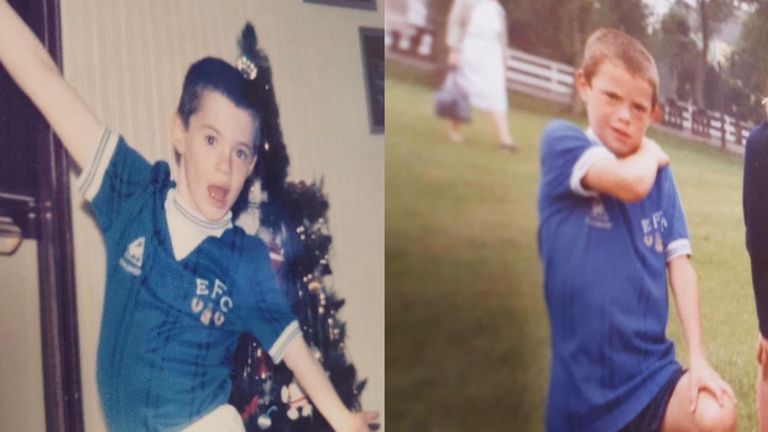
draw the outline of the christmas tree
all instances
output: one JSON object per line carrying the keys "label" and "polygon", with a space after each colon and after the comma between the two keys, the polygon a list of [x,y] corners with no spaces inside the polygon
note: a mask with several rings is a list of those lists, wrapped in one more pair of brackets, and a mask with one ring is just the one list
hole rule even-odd
{"label": "christmas tree", "polygon": [[[259,233],[268,245],[279,285],[284,291],[299,322],[306,342],[324,368],[341,399],[351,409],[359,409],[359,398],[366,381],[358,382],[354,366],[348,362],[345,352],[345,325],[337,316],[345,301],[334,294],[329,256],[331,241],[327,219],[328,202],[320,182],[286,182],[288,158],[283,140],[269,62],[266,56],[257,46],[257,39],[252,26],[248,23],[241,34],[240,47],[243,56],[237,65],[247,65],[240,69],[250,81],[250,98],[262,113],[260,142],[255,176],[265,199],[254,198],[241,200],[232,210],[237,213],[258,208],[260,222]],[[274,364],[259,342],[244,334],[235,352],[234,366],[231,376],[233,384],[230,402],[240,412],[247,431],[331,431],[330,427],[305,396],[285,364]]]}

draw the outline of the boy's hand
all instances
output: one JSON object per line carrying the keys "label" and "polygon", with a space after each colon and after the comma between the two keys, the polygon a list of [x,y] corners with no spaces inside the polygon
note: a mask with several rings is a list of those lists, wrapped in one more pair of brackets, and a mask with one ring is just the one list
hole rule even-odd
{"label": "boy's hand", "polygon": [[758,334],[757,349],[757,362],[762,372],[762,377],[764,382],[768,382],[768,339],[764,338],[759,332]]}
{"label": "boy's hand", "polygon": [[376,421],[379,415],[378,412],[372,411],[362,411],[360,412],[352,412],[346,422],[337,432],[367,432],[377,430],[379,425]]}
{"label": "boy's hand", "polygon": [[722,406],[726,397],[736,404],[736,399],[735,394],[731,387],[725,382],[709,364],[705,359],[691,361],[690,371],[690,410],[694,413],[697,407],[699,393],[702,391],[708,391],[715,396],[719,404]]}
{"label": "boy's hand", "polygon": [[641,145],[642,150],[648,152],[654,156],[657,161],[657,165],[659,169],[669,164],[669,157],[653,139],[644,136]]}

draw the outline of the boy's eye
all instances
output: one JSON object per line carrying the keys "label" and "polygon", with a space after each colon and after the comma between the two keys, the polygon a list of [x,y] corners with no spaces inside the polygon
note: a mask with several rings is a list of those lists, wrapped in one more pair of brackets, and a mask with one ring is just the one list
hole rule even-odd
{"label": "boy's eye", "polygon": [[206,135],[205,139],[207,144],[210,145],[214,145],[215,143],[215,137],[214,137],[211,135]]}
{"label": "boy's eye", "polygon": [[238,148],[235,152],[235,154],[236,158],[240,160],[247,161],[250,157],[250,152],[247,151],[241,148]]}

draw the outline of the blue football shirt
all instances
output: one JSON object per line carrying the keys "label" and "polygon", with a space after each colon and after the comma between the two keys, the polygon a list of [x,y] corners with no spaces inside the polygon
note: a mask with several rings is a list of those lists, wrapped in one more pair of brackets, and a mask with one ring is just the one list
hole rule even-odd
{"label": "blue football shirt", "polygon": [[550,319],[552,352],[550,384],[546,412],[547,429],[551,431],[610,431],[620,429],[638,414],[679,366],[675,359],[674,347],[665,335],[668,313],[666,262],[678,256],[691,253],[686,224],[674,181],[669,166],[659,170],[653,188],[646,198],[636,203],[626,204],[612,197],[585,190],[580,181],[593,162],[601,158],[616,158],[592,133],[586,133],[569,123],[556,119],[545,128],[541,142],[541,181],[538,201],[539,221],[538,244],[544,271],[544,289]]}
{"label": "blue football shirt", "polygon": [[287,344],[301,332],[283,293],[277,286],[266,246],[259,238],[247,235],[238,226],[225,230],[220,237],[209,236],[180,261],[174,257],[163,205],[172,183],[166,162],[149,164],[121,138],[106,130],[93,160],[81,176],[81,190],[91,202],[94,216],[105,240],[107,256],[107,278],[98,353],[97,382],[106,421],[110,431],[168,431],[179,430],[227,401],[231,386],[229,378],[234,350],[242,333],[250,333],[266,347],[275,362],[279,362]]}

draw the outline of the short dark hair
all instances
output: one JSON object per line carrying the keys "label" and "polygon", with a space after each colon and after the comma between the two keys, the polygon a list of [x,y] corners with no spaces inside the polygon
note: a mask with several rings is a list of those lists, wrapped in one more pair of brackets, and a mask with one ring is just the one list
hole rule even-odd
{"label": "short dark hair", "polygon": [[251,102],[248,96],[248,90],[246,80],[238,70],[228,63],[220,59],[212,57],[206,57],[196,62],[189,67],[185,77],[177,111],[185,128],[189,128],[189,121],[192,115],[198,110],[201,97],[204,91],[216,91],[231,101],[234,105],[251,113],[256,123],[256,135],[253,139],[253,149],[257,149],[259,142],[260,126],[262,114],[257,106]]}
{"label": "short dark hair", "polygon": [[584,56],[581,68],[588,83],[590,83],[601,65],[607,61],[617,61],[625,68],[628,73],[635,77],[645,81],[649,84],[652,90],[652,106],[656,106],[659,80],[657,67],[652,56],[638,40],[618,30],[606,28],[599,28],[591,34],[586,43],[584,51]]}

